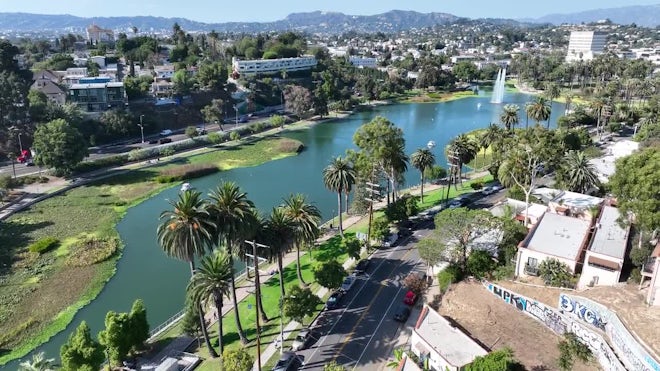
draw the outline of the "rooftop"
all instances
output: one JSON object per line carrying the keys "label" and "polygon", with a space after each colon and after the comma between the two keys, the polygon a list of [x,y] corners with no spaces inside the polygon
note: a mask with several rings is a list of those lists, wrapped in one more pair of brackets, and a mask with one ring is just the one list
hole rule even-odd
{"label": "rooftop", "polygon": [[552,213],[545,213],[541,219],[522,243],[521,245],[531,250],[575,261],[577,259],[582,246],[590,230],[590,222],[576,218],[561,215]]}
{"label": "rooftop", "polygon": [[443,358],[449,363],[457,367],[461,367],[470,363],[478,356],[484,356],[489,353],[477,343],[459,329],[453,326],[443,317],[430,307],[426,306],[420,315],[423,316],[414,330],[417,334]]}
{"label": "rooftop", "polygon": [[607,154],[601,157],[589,160],[590,164],[594,166],[598,177],[601,182],[607,182],[609,178],[615,173],[615,161],[620,158],[630,155],[639,148],[639,143],[629,140],[620,140],[607,148]]}
{"label": "rooftop", "polygon": [[610,206],[604,206],[600,215],[595,233],[589,250],[593,252],[603,254],[620,259],[624,258],[627,245],[628,233],[628,228],[622,229],[617,220],[620,215],[618,209]]}
{"label": "rooftop", "polygon": [[604,201],[602,198],[596,197],[574,192],[567,191],[563,191],[554,199],[551,201],[553,202],[561,204],[567,207],[581,209],[588,209],[591,207],[600,205]]}
{"label": "rooftop", "polygon": [[111,88],[114,87],[123,87],[123,82],[109,82],[107,83],[99,83],[77,84],[72,84],[69,89],[71,90],[80,89],[101,89],[109,87]]}

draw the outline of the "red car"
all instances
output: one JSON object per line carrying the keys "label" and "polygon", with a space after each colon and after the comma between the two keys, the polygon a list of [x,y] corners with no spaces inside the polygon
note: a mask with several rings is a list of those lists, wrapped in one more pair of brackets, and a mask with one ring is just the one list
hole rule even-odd
{"label": "red car", "polygon": [[403,301],[404,303],[405,304],[410,306],[414,305],[417,299],[417,295],[412,291],[408,291],[405,296]]}

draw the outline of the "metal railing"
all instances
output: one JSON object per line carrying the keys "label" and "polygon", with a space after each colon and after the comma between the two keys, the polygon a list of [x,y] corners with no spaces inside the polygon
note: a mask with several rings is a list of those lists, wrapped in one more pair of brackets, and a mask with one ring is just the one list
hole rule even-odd
{"label": "metal railing", "polygon": [[149,336],[150,334],[148,341],[152,340],[155,337],[159,335],[168,329],[181,319],[185,314],[185,308],[172,316],[164,322],[159,325],[150,331]]}
{"label": "metal railing", "polygon": [[655,257],[649,257],[647,261],[642,267],[642,272],[652,274],[655,268],[656,259],[658,259]]}
{"label": "metal railing", "polygon": [[529,265],[531,264],[526,263],[524,268],[524,272],[529,275],[538,276],[539,274],[538,266],[534,265]]}

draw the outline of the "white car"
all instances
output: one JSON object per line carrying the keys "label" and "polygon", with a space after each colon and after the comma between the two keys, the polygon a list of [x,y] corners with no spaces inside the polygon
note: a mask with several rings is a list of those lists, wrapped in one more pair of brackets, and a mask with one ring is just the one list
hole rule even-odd
{"label": "white car", "polygon": [[489,186],[488,187],[484,187],[481,191],[482,194],[485,195],[490,195],[496,192],[497,190],[496,191],[495,187]]}
{"label": "white car", "polygon": [[172,134],[173,132],[173,131],[169,129],[164,129],[166,130],[162,130],[160,133],[161,136],[167,136]]}
{"label": "white car", "polygon": [[354,275],[348,275],[350,276],[346,277],[342,284],[340,288],[340,290],[344,292],[348,292],[352,287],[354,284],[356,280],[356,276]]}

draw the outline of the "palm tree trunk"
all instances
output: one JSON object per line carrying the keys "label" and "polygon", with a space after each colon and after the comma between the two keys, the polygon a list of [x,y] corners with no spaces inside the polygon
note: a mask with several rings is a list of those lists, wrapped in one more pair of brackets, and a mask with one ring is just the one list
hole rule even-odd
{"label": "palm tree trunk", "polygon": [[222,294],[220,294],[218,299],[216,299],[215,304],[217,312],[218,332],[218,339],[220,354],[222,354],[224,350],[223,337],[223,318],[222,313],[223,301]]}
{"label": "palm tree trunk", "polygon": [[424,173],[422,168],[421,175],[421,192],[420,190],[421,201],[423,204],[424,190]]}
{"label": "palm tree trunk", "polygon": [[340,234],[343,239],[344,236],[343,232],[342,215],[342,208],[341,195],[341,191],[339,191],[337,195],[338,196],[337,201],[338,199],[338,222]]}
{"label": "palm tree trunk", "polygon": [[550,122],[551,112],[550,110],[550,114],[548,116],[546,127],[546,129],[549,129]]}
{"label": "palm tree trunk", "polygon": [[232,275],[230,281],[230,287],[232,294],[232,301],[237,331],[240,339],[241,344],[245,345],[248,342],[243,330],[240,319],[240,316],[238,308],[238,303],[236,295],[236,290],[233,266],[234,266],[233,255],[230,260],[232,267]]}
{"label": "palm tree trunk", "polygon": [[345,194],[345,202],[344,211],[347,215],[348,217],[349,203],[349,191],[346,191]]}
{"label": "palm tree trunk", "polygon": [[[208,349],[209,353],[212,358],[216,358],[218,355],[212,345],[209,337],[205,319],[204,315],[204,311],[201,302],[197,303],[200,321],[200,327],[206,345]],[[194,261],[192,259],[189,263],[191,272],[191,277],[194,275],[195,269]]]}
{"label": "palm tree trunk", "polygon": [[297,275],[300,282],[302,286],[306,287],[308,285],[307,284],[303,279],[301,271],[300,254],[300,248],[299,244],[296,244],[297,263],[296,264]]}
{"label": "palm tree trunk", "polygon": [[279,275],[279,282],[280,288],[281,298],[285,298],[285,291],[283,273],[283,265],[282,256],[281,252],[279,252],[277,258],[278,269]]}
{"label": "palm tree trunk", "polygon": [[[260,295],[258,302],[260,308],[259,309],[261,315],[261,319],[264,323],[269,321],[270,320],[267,315],[264,309],[263,304],[263,294],[261,288],[259,291],[258,289],[259,297]],[[258,268],[255,271],[255,275],[256,275],[260,274]],[[260,277],[257,282],[261,282],[261,281]]]}

